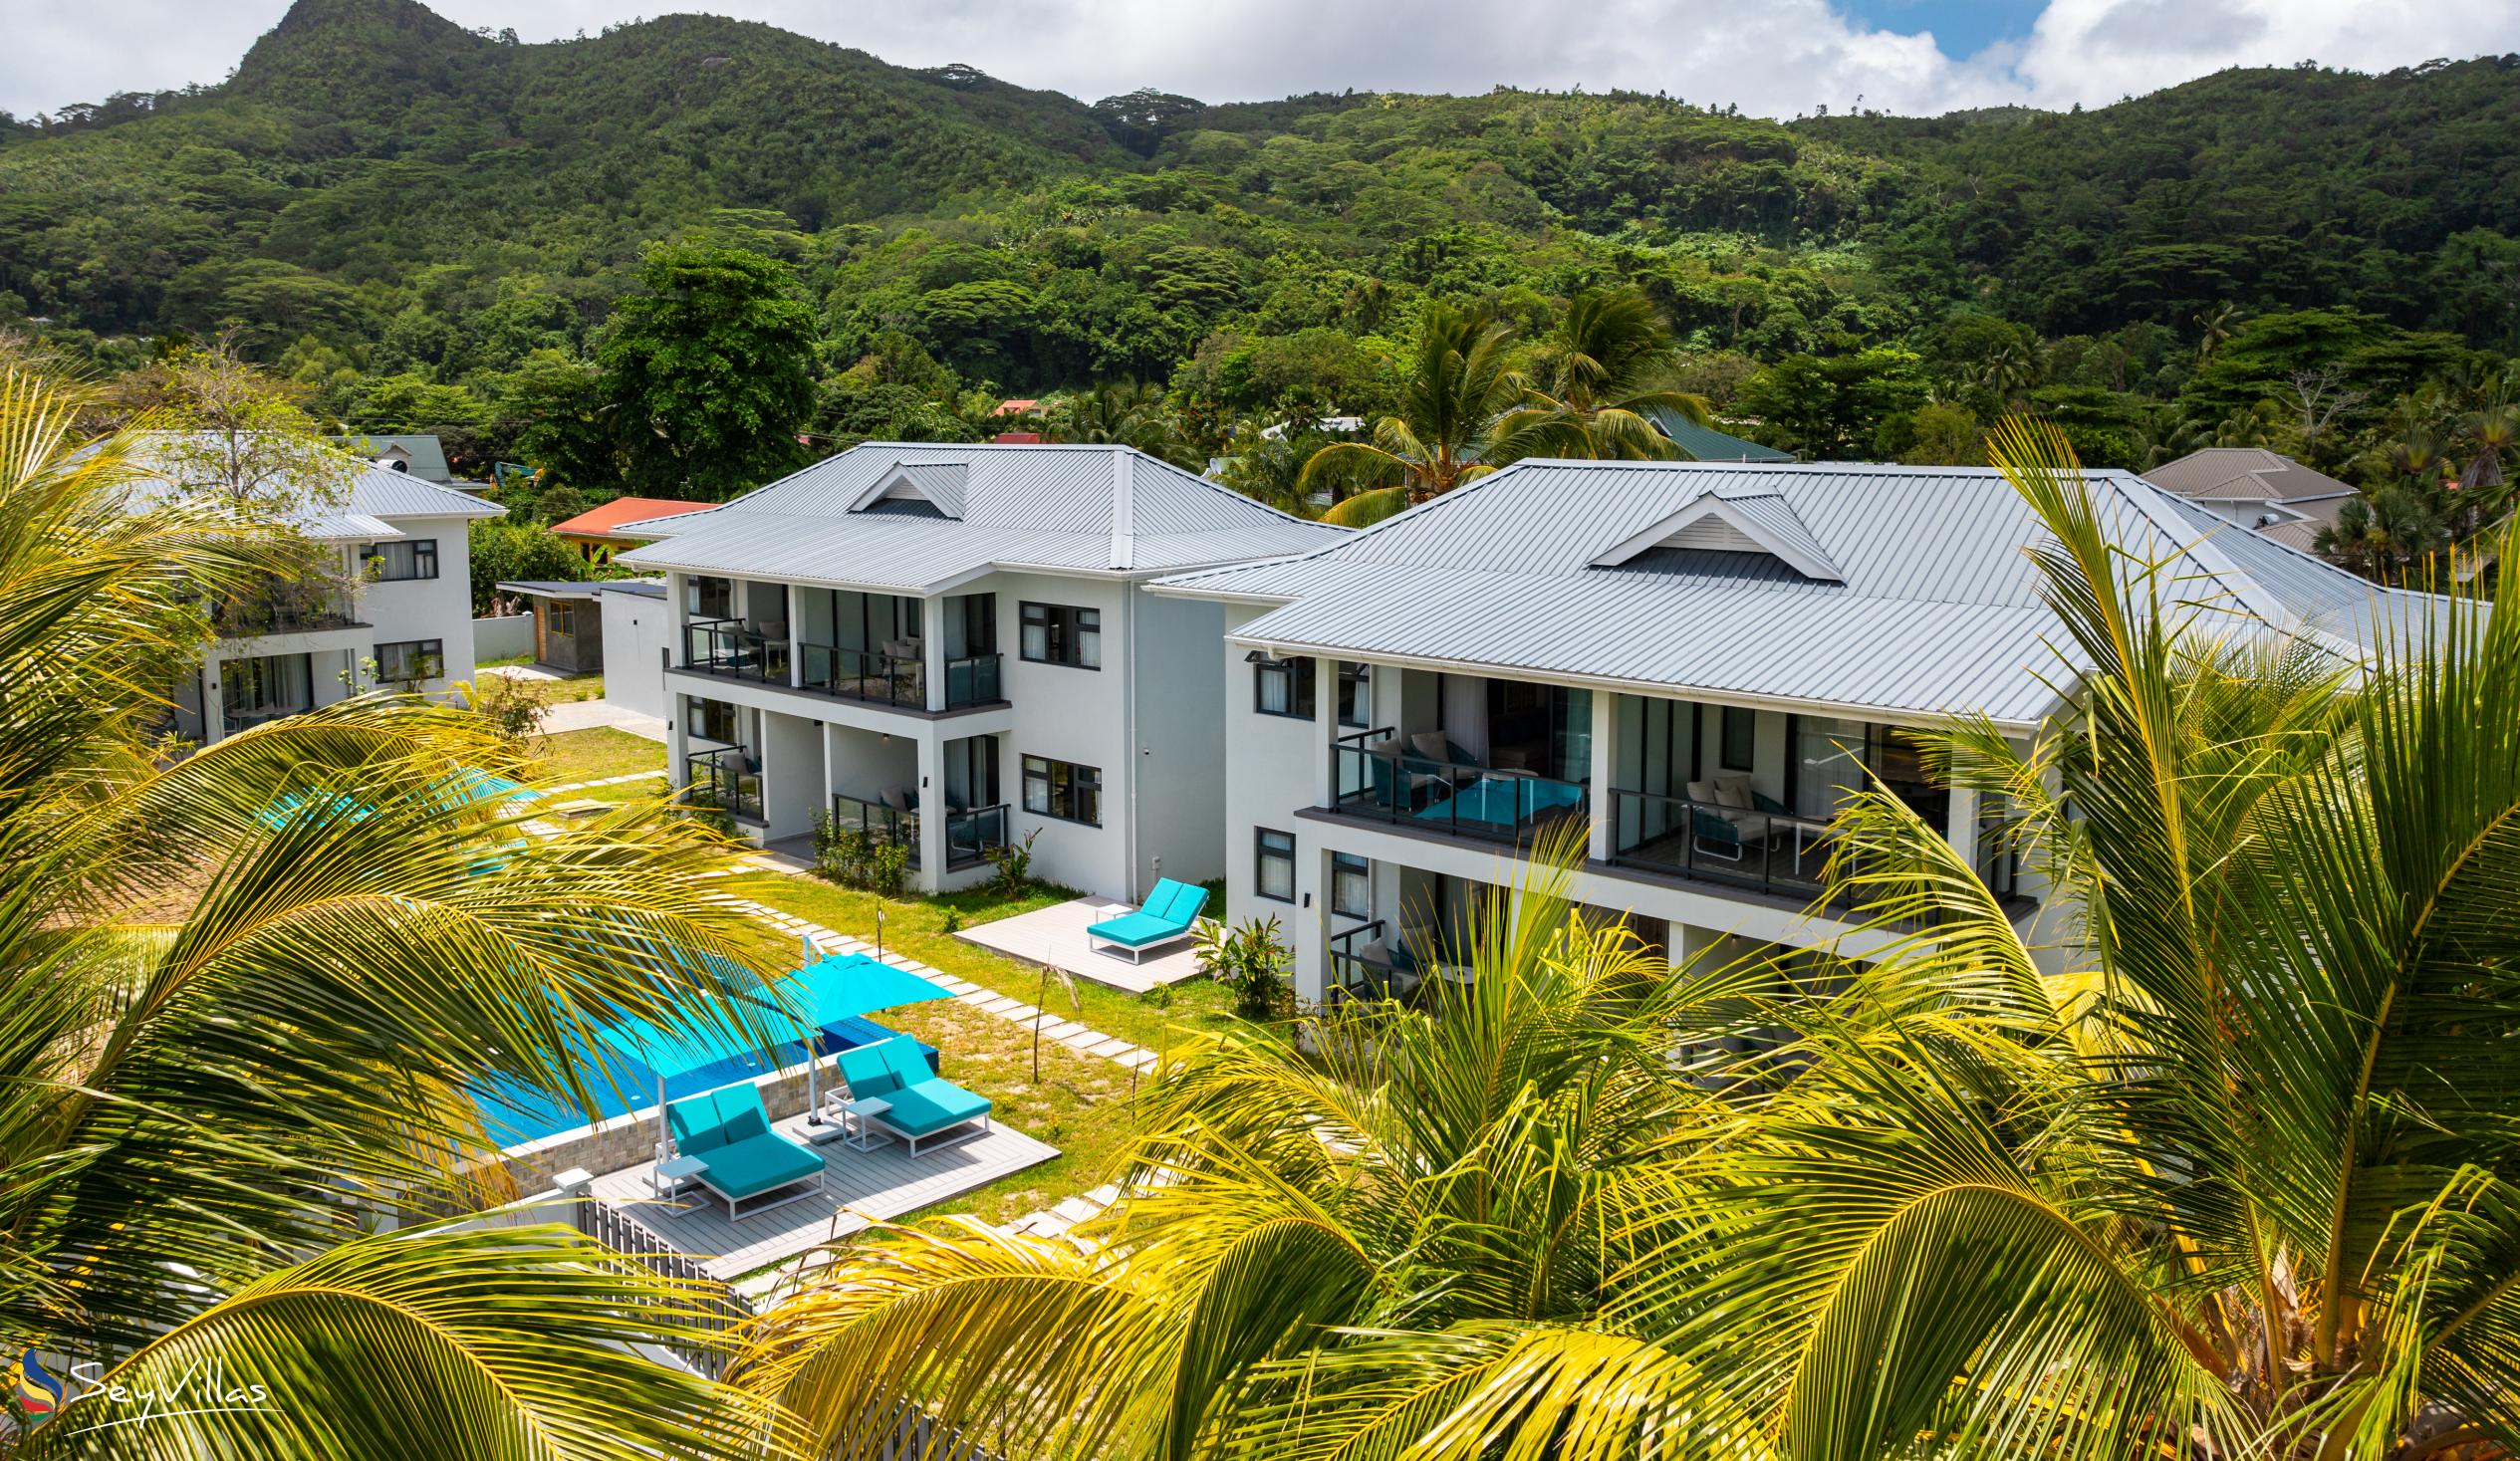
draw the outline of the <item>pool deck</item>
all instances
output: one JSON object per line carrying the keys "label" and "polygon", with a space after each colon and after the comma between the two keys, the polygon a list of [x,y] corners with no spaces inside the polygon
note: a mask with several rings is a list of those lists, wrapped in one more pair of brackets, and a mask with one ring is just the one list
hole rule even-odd
{"label": "pool deck", "polygon": [[[724,1202],[705,1192],[687,1192],[679,1201],[696,1204],[680,1212],[654,1200],[649,1160],[595,1178],[594,1193],[676,1250],[702,1260],[710,1275],[728,1281],[864,1230],[876,1221],[894,1219],[967,1192],[1058,1155],[1057,1149],[1000,1125],[982,1136],[947,1147],[925,1147],[914,1160],[897,1140],[864,1151],[836,1139],[817,1147],[827,1159],[824,1192],[730,1222]],[[773,1122],[780,1134],[803,1142],[807,1123],[802,1115]]]}
{"label": "pool deck", "polygon": [[1139,962],[1133,962],[1127,954],[1093,942],[1085,932],[1090,925],[1130,912],[1132,906],[1107,897],[1087,896],[957,930],[955,937],[1032,965],[1046,964],[1075,976],[1136,994],[1193,977],[1199,973],[1193,943],[1187,935],[1157,946]]}

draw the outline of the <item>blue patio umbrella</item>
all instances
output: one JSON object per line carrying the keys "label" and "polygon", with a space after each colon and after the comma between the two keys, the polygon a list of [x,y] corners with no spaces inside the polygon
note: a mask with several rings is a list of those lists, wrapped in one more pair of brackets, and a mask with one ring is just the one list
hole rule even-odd
{"label": "blue patio umbrella", "polygon": [[[864,1015],[903,1005],[953,997],[949,991],[924,978],[865,954],[828,955],[791,975],[807,998],[806,1015],[818,1034],[822,1029]],[[808,1058],[808,1119],[820,1122],[819,1050]],[[815,953],[810,939],[803,939],[804,954],[810,961]]]}

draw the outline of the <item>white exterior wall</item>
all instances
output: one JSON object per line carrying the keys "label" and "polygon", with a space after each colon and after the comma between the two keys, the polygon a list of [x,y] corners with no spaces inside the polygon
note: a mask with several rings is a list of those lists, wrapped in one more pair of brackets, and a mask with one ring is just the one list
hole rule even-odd
{"label": "white exterior wall", "polygon": [[[1253,671],[1243,646],[1219,644],[1216,657],[1223,676],[1222,712],[1225,734],[1226,809],[1224,835],[1227,918],[1234,922],[1275,916],[1296,953],[1299,997],[1318,1001],[1322,980],[1323,937],[1328,915],[1328,847],[1321,825],[1294,817],[1294,811],[1315,806],[1328,787],[1330,743],[1336,734],[1336,665],[1328,660],[1317,665],[1316,718],[1310,721],[1258,712]],[[1292,904],[1256,895],[1256,835],[1260,828],[1293,834],[1296,840],[1296,899]],[[1226,624],[1228,634],[1265,611],[1253,607],[1227,606]]]}
{"label": "white exterior wall", "polygon": [[605,649],[605,699],[636,713],[662,719],[670,715],[663,682],[663,655],[672,640],[672,609],[668,602],[638,595],[605,592],[600,598]]}
{"label": "white exterior wall", "polygon": [[[1037,877],[1084,891],[1134,901],[1146,884],[1133,864],[1131,815],[1134,775],[1129,730],[1131,697],[1140,671],[1133,664],[1130,626],[1125,610],[1137,593],[1121,581],[1032,574],[992,574],[960,591],[995,593],[1004,697],[1013,705],[1008,730],[1000,739],[1001,785],[1010,809],[1010,840],[1017,843],[1036,830],[1033,870]],[[1095,609],[1101,613],[1100,670],[1026,661],[1021,658],[1020,606],[1023,601]],[[1026,754],[1095,767],[1103,777],[1102,827],[1089,827],[1024,811],[1021,761]]]}
{"label": "white exterior wall", "polygon": [[1222,700],[1230,673],[1217,658],[1225,621],[1222,606],[1134,593],[1133,632],[1136,647],[1136,872],[1139,893],[1151,886],[1156,858],[1163,876],[1200,883],[1226,874],[1224,795],[1227,749]]}
{"label": "white exterior wall", "polygon": [[467,520],[457,517],[387,518],[408,540],[436,540],[439,575],[434,579],[363,583],[358,592],[358,616],[370,624],[369,645],[405,640],[440,639],[444,647],[444,676],[420,683],[423,693],[440,694],[454,681],[470,681],[476,673],[471,614]]}

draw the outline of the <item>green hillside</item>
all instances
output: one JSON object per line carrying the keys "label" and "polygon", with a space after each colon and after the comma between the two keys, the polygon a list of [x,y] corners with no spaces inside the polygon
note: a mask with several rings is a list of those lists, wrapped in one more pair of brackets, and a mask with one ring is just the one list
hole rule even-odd
{"label": "green hillside", "polygon": [[[318,387],[322,407],[371,429],[444,429],[464,460],[520,451],[519,426],[574,398],[651,243],[727,244],[783,260],[817,334],[815,429],[827,437],[986,430],[985,400],[1129,378],[1158,386],[1193,458],[1224,449],[1238,420],[1279,410],[1378,410],[1425,301],[1471,305],[1536,336],[1580,289],[1633,283],[1655,302],[1689,356],[1686,384],[1775,444],[1804,452],[1965,458],[1993,414],[2030,407],[2065,422],[2095,459],[2136,464],[2211,439],[2274,440],[2368,477],[2407,435],[2391,413],[2430,383],[2469,394],[2425,408],[2437,424],[2500,405],[2476,392],[2520,338],[2520,57],[2365,76],[2313,69],[2225,73],[2090,113],[1825,118],[1783,124],[1635,94],[1318,95],[1219,107],[1150,92],[1089,104],[951,68],[921,73],[761,25],[678,15],[543,46],[458,29],[408,0],[301,0],[220,85],[0,122],[0,326],[19,317],[102,371],[129,368],[162,337],[232,331],[239,348]],[[2349,406],[2290,442],[2280,385],[2308,368],[2335,368]]]}

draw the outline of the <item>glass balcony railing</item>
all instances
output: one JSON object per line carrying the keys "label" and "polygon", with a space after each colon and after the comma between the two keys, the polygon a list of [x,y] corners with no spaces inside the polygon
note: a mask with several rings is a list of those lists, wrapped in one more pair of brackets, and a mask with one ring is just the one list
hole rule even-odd
{"label": "glass balcony railing", "polygon": [[761,777],[749,754],[740,747],[727,747],[691,753],[685,757],[686,782],[683,799],[686,805],[722,810],[739,820],[759,823],[764,820]]}
{"label": "glass balcony railing", "polygon": [[997,653],[984,653],[949,659],[945,663],[945,698],[942,708],[949,710],[1002,700],[1000,673],[1001,659]]}
{"label": "glass balcony railing", "polygon": [[[835,793],[832,799],[833,822],[836,830],[859,833],[878,843],[898,843],[908,847],[910,867],[921,866],[920,813],[891,807],[844,793]],[[990,852],[1006,845],[1008,808],[1002,804],[978,809],[949,809],[945,814],[946,870],[957,870],[986,861]]]}
{"label": "glass balcony railing", "polygon": [[683,627],[683,667],[779,685],[790,683],[789,645],[785,637],[769,635],[749,629],[740,620],[722,619],[690,622]]}
{"label": "glass balcony railing", "polygon": [[800,686],[829,694],[915,709],[927,709],[927,682],[923,659],[810,642],[799,642]]}
{"label": "glass balcony railing", "polygon": [[1402,748],[1389,727],[1340,737],[1332,746],[1335,809],[1341,813],[1453,836],[1516,844],[1589,815],[1590,799],[1586,786],[1525,772],[1431,759]]}
{"label": "glass balcony railing", "polygon": [[1613,862],[1638,869],[1745,886],[1805,899],[1821,891],[1830,850],[1827,822],[1794,816],[1779,807],[1731,808],[1665,796],[1616,789],[1609,791]]}

